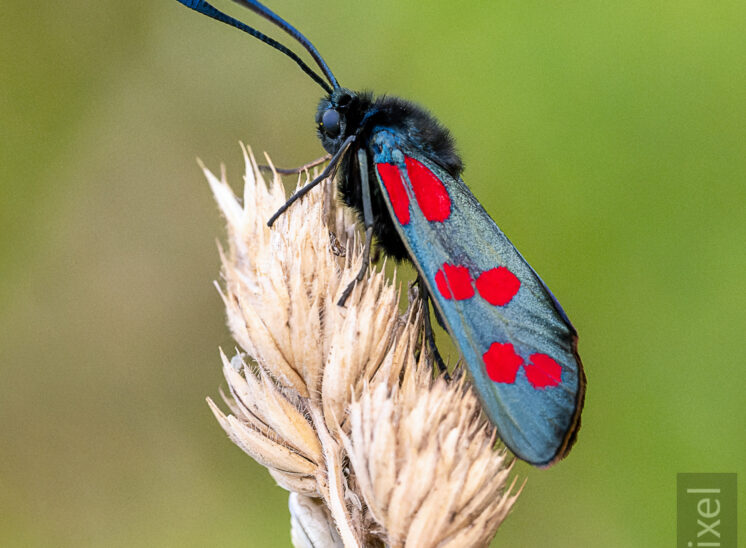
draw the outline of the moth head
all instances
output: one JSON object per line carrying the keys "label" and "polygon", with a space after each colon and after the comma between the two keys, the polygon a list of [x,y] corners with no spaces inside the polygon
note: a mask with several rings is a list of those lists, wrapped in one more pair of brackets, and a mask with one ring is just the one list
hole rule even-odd
{"label": "moth head", "polygon": [[350,134],[355,132],[356,128],[350,121],[354,116],[355,106],[357,102],[357,94],[344,88],[338,88],[320,101],[316,115],[317,133],[326,152],[335,153]]}

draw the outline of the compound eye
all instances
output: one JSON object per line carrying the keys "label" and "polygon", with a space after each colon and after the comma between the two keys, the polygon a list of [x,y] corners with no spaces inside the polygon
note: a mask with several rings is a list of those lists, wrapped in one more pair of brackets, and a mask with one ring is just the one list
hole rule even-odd
{"label": "compound eye", "polygon": [[332,138],[336,138],[340,133],[340,116],[339,112],[333,109],[328,109],[323,113],[321,124],[326,135]]}

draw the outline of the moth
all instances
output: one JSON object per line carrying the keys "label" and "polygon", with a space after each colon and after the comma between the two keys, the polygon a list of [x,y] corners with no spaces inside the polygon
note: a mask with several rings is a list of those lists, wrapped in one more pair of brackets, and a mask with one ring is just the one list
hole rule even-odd
{"label": "moth", "polygon": [[285,210],[322,181],[338,173],[338,192],[345,204],[358,212],[365,232],[364,258],[361,270],[343,294],[338,305],[343,306],[356,282],[362,280],[368,266],[373,242],[386,254],[398,260],[409,260],[415,266],[425,311],[425,335],[442,370],[446,370],[434,341],[429,309],[454,340],[471,376],[484,409],[506,446],[518,457],[536,466],[548,467],[568,454],[577,436],[587,380],[577,349],[577,332],[551,291],[482,207],[462,179],[463,165],[448,130],[423,108],[399,98],[352,91],[341,86],[317,50],[304,35],[261,3],[251,0],[235,0],[289,34],[310,54],[322,73],[317,73],[289,48],[201,0],[177,0],[189,8],[244,31],[288,56],[325,91],[315,114],[318,136],[330,159],[322,174],[300,189],[268,220],[270,227]]}

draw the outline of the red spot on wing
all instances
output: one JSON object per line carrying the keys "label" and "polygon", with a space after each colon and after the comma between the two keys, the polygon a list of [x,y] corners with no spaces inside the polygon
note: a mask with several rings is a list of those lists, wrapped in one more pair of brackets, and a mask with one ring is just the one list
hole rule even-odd
{"label": "red spot on wing", "polygon": [[504,343],[493,342],[487,352],[483,354],[487,374],[493,382],[513,384],[515,382],[518,369],[523,361],[515,352],[513,345],[509,343]]}
{"label": "red spot on wing", "polygon": [[472,286],[472,280],[467,267],[444,263],[442,268],[435,273],[435,280],[438,290],[445,299],[452,299],[461,300],[468,299],[474,296],[474,290]]}
{"label": "red spot on wing", "polygon": [[528,363],[524,364],[524,369],[529,383],[536,389],[542,389],[548,387],[553,387],[559,385],[561,381],[561,366],[553,359],[545,354],[538,353],[530,355]]}
{"label": "red spot on wing", "polygon": [[423,164],[414,158],[405,157],[405,161],[408,173],[417,202],[425,217],[429,221],[443,222],[449,217],[451,209],[451,200],[445,187],[441,180],[436,177],[434,173]]}
{"label": "red spot on wing", "polygon": [[519,279],[509,270],[505,267],[501,266],[486,271],[479,275],[476,281],[476,287],[481,297],[494,306],[504,306],[513,298],[518,291],[521,284]]}
{"label": "red spot on wing", "polygon": [[406,225],[410,222],[409,199],[398,166],[386,163],[379,163],[376,167],[385,187],[397,218],[401,225]]}

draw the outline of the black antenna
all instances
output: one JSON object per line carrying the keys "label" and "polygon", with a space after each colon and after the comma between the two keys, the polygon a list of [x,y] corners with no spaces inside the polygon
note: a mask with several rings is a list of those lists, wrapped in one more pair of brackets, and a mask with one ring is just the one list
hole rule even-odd
{"label": "black antenna", "polygon": [[334,89],[336,89],[340,87],[336,79],[330,69],[313,44],[295,28],[277,15],[268,8],[255,0],[232,0],[235,2],[246,7],[265,18],[283,30],[300,43],[310,54],[322,70]]}
{"label": "black antenna", "polygon": [[[295,61],[303,71],[307,74],[327,92],[331,94],[332,90],[329,84],[292,51],[285,46],[257,30],[218,10],[213,6],[203,0],[177,0],[182,4],[198,12],[239,29],[280,51]],[[335,87],[339,87],[336,81],[316,50],[298,31],[286,23],[287,28],[275,23],[292,35],[293,30],[298,35],[298,39],[314,57],[318,56],[321,61],[320,66]],[[260,3],[256,9],[250,6],[253,11],[260,13],[271,21],[276,22],[272,17],[280,21],[279,17],[264,8],[269,13],[265,14],[259,11],[259,7],[263,8]]]}

